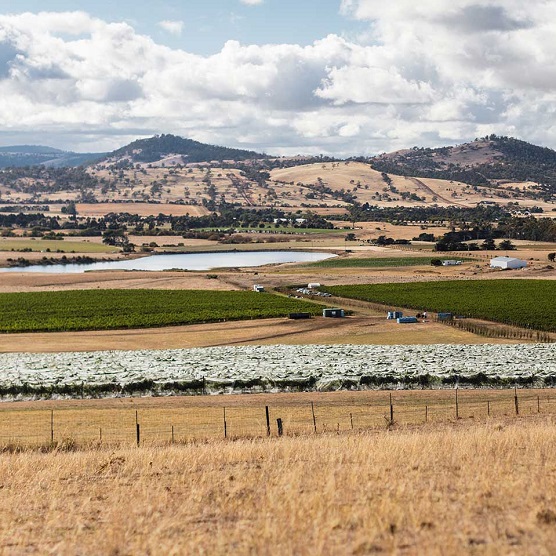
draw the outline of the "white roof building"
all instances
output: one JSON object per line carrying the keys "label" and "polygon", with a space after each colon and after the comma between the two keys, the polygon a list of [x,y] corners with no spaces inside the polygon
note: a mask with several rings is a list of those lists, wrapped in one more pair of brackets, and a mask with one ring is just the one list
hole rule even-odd
{"label": "white roof building", "polygon": [[505,256],[500,256],[491,259],[490,264],[490,268],[513,269],[519,269],[527,267],[527,262],[523,260],[516,258]]}

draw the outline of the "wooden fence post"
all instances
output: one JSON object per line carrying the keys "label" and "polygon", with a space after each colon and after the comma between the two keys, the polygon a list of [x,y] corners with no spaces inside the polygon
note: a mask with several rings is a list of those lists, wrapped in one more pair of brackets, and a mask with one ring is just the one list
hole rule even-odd
{"label": "wooden fence post", "polygon": [[99,442],[102,442],[102,427],[99,427]]}
{"label": "wooden fence post", "polygon": [[267,434],[267,436],[270,436],[271,434],[270,421],[269,410],[269,406],[265,406],[266,416]]}
{"label": "wooden fence post", "polygon": [[515,409],[516,415],[519,415],[519,408],[517,392],[517,387],[514,387],[514,399]]}
{"label": "wooden fence post", "polygon": [[54,410],[51,410],[50,429],[50,438],[52,444],[54,441]]}
{"label": "wooden fence post", "polygon": [[428,422],[428,405],[426,405],[425,408],[425,422]]}
{"label": "wooden fence post", "polygon": [[487,416],[491,417],[490,416],[490,400],[487,400]]}
{"label": "wooden fence post", "polygon": [[227,438],[227,428],[226,413],[226,409],[224,406],[223,411],[223,415],[224,433],[224,438]]}
{"label": "wooden fence post", "polygon": [[140,425],[138,421],[138,412],[136,409],[136,442],[138,447],[140,444]]}
{"label": "wooden fence post", "polygon": [[314,432],[316,435],[317,431],[316,418],[314,408],[314,404],[315,403],[311,402],[312,415],[314,428]]}
{"label": "wooden fence post", "polygon": [[393,424],[394,420],[394,410],[392,397],[392,393],[389,394],[390,402],[390,424]]}
{"label": "wooden fence post", "polygon": [[282,420],[281,418],[277,418],[277,424],[278,436],[282,436],[283,434],[283,425]]}
{"label": "wooden fence post", "polygon": [[539,414],[540,412],[540,395],[538,395],[537,398],[537,408]]}
{"label": "wooden fence post", "polygon": [[353,415],[350,411],[350,420],[351,428],[353,431],[354,426],[353,421]]}
{"label": "wooden fence post", "polygon": [[174,425],[171,425],[171,442],[173,445],[175,440],[174,433]]}
{"label": "wooden fence post", "polygon": [[456,388],[456,400],[455,398],[456,406],[456,419],[459,419],[459,407],[458,390],[459,390],[457,386]]}

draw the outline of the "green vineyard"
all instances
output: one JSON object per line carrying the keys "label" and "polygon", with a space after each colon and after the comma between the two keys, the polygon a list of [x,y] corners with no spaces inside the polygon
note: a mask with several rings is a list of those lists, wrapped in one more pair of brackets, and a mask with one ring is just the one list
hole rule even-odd
{"label": "green vineyard", "polygon": [[[323,268],[370,268],[393,267],[404,267],[426,265],[430,265],[432,259],[437,257],[406,257],[362,258],[353,258],[337,257],[313,263],[307,266]],[[448,259],[437,259],[442,261]],[[459,259],[463,261],[468,259]]]}
{"label": "green vineyard", "polygon": [[480,280],[362,285],[332,286],[324,289],[336,296],[351,298],[388,305],[394,307],[402,307],[439,312],[449,312],[466,317],[472,317],[544,331],[556,331],[556,282],[549,280],[517,280]]}
{"label": "green vineyard", "polygon": [[322,309],[317,305],[304,301],[263,293],[243,291],[167,290],[77,290],[60,292],[0,293],[0,332],[70,331],[136,328],[191,324],[229,320],[282,317],[291,312],[307,312],[318,315]]}

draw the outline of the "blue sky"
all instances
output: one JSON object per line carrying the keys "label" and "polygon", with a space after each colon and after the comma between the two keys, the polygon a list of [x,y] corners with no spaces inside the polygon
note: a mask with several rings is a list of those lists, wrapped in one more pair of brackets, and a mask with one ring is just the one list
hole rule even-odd
{"label": "blue sky", "polygon": [[414,146],[440,146],[464,142],[493,133],[517,137],[541,145],[556,148],[556,61],[553,44],[556,33],[556,0],[452,0],[448,3],[431,0],[228,0],[186,1],[102,0],[77,2],[66,0],[0,0],[0,146],[19,144],[42,144],[75,151],[106,151],[158,133],[172,133],[201,141],[281,155],[328,154],[339,156],[371,155]]}
{"label": "blue sky", "polygon": [[[249,5],[237,0],[164,0],[155,3],[135,0],[112,0],[84,1],[50,0],[45,4],[44,0],[17,0],[17,10],[9,9],[4,13],[52,11],[68,11],[81,10],[108,21],[127,21],[139,32],[149,35],[158,42],[176,48],[181,48],[194,53],[208,55],[217,53],[226,41],[232,39],[245,44],[288,43],[307,45],[330,34],[353,37],[366,29],[366,25],[350,17],[340,15],[340,2],[335,0],[266,0],[262,3]],[[183,22],[182,32],[174,35],[160,27],[160,21]]]}

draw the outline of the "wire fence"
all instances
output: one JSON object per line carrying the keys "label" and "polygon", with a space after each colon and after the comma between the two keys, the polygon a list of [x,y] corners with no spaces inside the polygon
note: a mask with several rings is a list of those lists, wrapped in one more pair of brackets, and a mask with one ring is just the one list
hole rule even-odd
{"label": "wire fence", "polygon": [[113,400],[73,402],[44,402],[45,407],[36,408],[36,403],[19,409],[16,403],[4,404],[0,409],[0,449],[40,446],[55,446],[65,443],[80,445],[98,443],[107,445],[181,443],[219,438],[234,439],[270,436],[316,434],[330,432],[358,431],[430,423],[445,423],[462,419],[484,420],[490,418],[539,414],[556,414],[556,392],[552,390],[470,390],[457,389],[436,391],[352,392],[335,398],[334,394],[316,395],[314,402],[308,394],[302,394],[298,400],[292,393],[284,401],[279,394],[251,401],[249,396],[211,397],[190,397],[167,399],[128,399],[124,407],[117,407]]}

